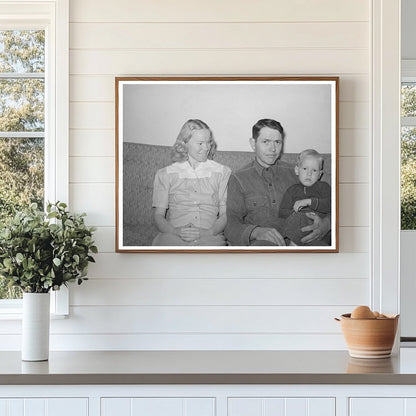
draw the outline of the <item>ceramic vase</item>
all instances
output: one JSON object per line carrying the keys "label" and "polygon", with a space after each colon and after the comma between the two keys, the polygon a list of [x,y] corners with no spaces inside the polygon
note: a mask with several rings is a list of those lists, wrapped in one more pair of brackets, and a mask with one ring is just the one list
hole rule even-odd
{"label": "ceramic vase", "polygon": [[50,293],[23,293],[23,309],[22,332],[22,361],[46,361],[49,357],[49,344],[50,322]]}

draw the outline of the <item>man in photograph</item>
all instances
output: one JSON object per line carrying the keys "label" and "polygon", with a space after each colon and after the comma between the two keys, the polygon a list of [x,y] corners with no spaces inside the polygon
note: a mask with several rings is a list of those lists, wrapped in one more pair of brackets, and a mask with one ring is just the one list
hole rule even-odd
{"label": "man in photograph", "polygon": [[[261,119],[253,126],[250,144],[255,153],[255,159],[248,165],[231,175],[228,185],[227,208],[227,224],[225,230],[225,236],[230,245],[237,246],[285,246],[284,225],[285,220],[279,216],[279,210],[283,196],[288,187],[296,183],[297,179],[293,167],[278,160],[282,152],[285,133],[281,123],[271,119]],[[312,220],[312,224],[302,227],[302,232],[309,232],[302,240],[302,244],[313,245],[315,240],[317,245],[321,245],[320,240],[326,236],[331,227],[330,214],[322,218],[314,213],[310,212],[305,215]]]}

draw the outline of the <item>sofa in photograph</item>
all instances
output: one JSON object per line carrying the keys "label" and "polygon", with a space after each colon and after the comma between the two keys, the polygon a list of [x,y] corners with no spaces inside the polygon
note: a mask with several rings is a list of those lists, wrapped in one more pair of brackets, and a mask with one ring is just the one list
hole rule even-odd
{"label": "sofa in photograph", "polygon": [[[146,144],[126,142],[123,146],[123,246],[150,246],[157,233],[157,229],[153,221],[152,208],[152,197],[154,177],[157,170],[172,163],[170,156],[171,152],[171,146],[150,145]],[[230,167],[234,171],[239,169],[254,159],[254,151],[217,151],[213,160]],[[331,183],[331,154],[324,154],[324,174],[321,180]],[[297,153],[283,153],[279,162],[294,167],[296,162]],[[294,183],[296,179],[293,168]]]}

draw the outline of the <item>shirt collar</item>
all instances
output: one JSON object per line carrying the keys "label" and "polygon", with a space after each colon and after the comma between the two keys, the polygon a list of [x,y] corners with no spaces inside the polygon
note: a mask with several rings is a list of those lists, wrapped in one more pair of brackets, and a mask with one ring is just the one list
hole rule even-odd
{"label": "shirt collar", "polygon": [[195,168],[196,169],[192,168],[192,167],[188,160],[183,161],[177,162],[174,164],[177,166],[178,170],[183,170],[188,171],[186,170],[198,170],[203,169],[207,166],[210,167],[212,162],[211,160],[207,160],[204,162],[198,162]]}
{"label": "shirt collar", "polygon": [[263,176],[263,172],[267,169],[274,175],[275,174],[275,170],[278,162],[277,160],[274,165],[268,168],[263,167],[262,164],[261,166],[255,157],[254,163],[254,167],[257,173],[261,176]]}

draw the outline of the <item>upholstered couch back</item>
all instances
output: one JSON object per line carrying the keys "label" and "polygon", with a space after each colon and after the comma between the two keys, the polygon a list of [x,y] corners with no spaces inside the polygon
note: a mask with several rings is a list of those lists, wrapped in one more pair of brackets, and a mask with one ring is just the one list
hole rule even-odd
{"label": "upholstered couch back", "polygon": [[[124,143],[123,148],[123,240],[124,246],[150,246],[157,232],[152,215],[152,197],[154,177],[157,170],[172,163],[170,156],[171,147],[136,143]],[[217,151],[213,160],[230,167],[233,172],[253,161],[253,152],[233,151]],[[324,154],[324,174],[322,179],[331,184],[331,171],[330,154]],[[289,164],[294,167],[296,160],[297,154],[284,153],[280,159],[281,163]],[[296,179],[294,174],[294,183]]]}

